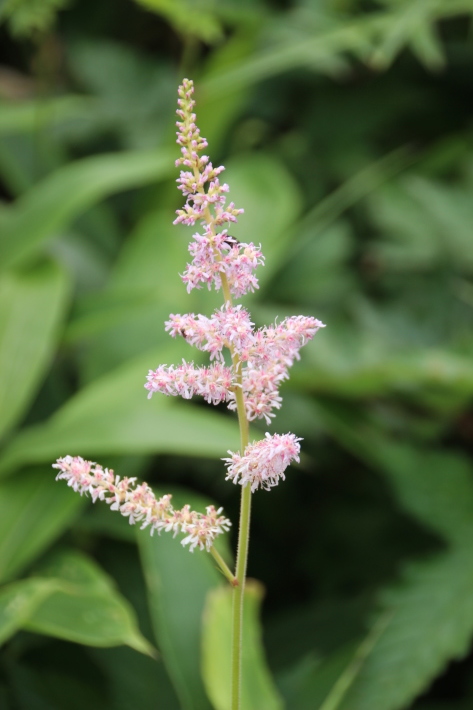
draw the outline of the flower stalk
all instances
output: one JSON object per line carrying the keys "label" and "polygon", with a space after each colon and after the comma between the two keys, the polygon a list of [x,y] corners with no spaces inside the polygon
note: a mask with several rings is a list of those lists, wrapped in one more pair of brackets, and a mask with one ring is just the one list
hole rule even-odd
{"label": "flower stalk", "polygon": [[[243,212],[232,203],[225,204],[229,186],[218,179],[225,167],[214,167],[206,155],[200,155],[207,145],[196,124],[192,81],[185,79],[179,89],[177,142],[181,148],[181,156],[175,164],[181,168],[178,186],[185,198],[185,204],[178,211],[174,224],[201,225],[202,233],[195,233],[188,249],[192,258],[182,276],[188,292],[203,285],[223,292],[224,305],[210,316],[187,314],[171,314],[164,327],[172,337],[182,337],[191,345],[209,354],[210,364],[199,368],[184,360],[181,365],[159,365],[156,370],[149,370],[145,386],[149,397],[156,393],[188,399],[200,394],[210,405],[226,402],[229,409],[237,412],[240,434],[240,450],[223,459],[227,467],[226,479],[242,486],[236,565],[234,574],[214,546],[216,538],[230,529],[231,522],[222,515],[222,509],[208,506],[205,513],[193,512],[188,504],[180,510],[173,509],[170,494],[157,499],[147,483],[137,484],[134,478],[122,478],[93,462],[70,456],[58,459],[54,467],[59,470],[57,479],[64,479],[77,493],[90,495],[93,501],[102,500],[129,519],[130,523],[140,522],[142,528],[186,535],[180,542],[192,552],[197,548],[209,552],[233,588],[231,710],[240,710],[244,592],[248,557],[252,495],[259,489],[268,491],[285,479],[285,471],[292,461],[299,461],[301,439],[292,434],[267,434],[261,441],[249,443],[249,422],[262,418],[269,424],[282,404],[279,389],[300,351],[324,324],[312,316],[293,316],[273,325],[255,329],[247,310],[240,305],[234,305],[234,300],[259,287],[254,271],[265,262],[259,245],[241,242],[228,235],[227,227]],[[229,351],[232,365],[227,365],[223,350]]]}

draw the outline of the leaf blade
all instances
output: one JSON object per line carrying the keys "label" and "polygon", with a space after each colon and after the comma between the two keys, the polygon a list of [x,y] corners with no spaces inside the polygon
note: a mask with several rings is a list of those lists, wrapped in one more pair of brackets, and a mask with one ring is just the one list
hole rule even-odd
{"label": "leaf blade", "polygon": [[[203,674],[208,694],[216,710],[231,710],[231,644],[232,622],[232,596],[233,590],[229,587],[222,587],[213,590],[209,593],[206,604],[203,643]],[[243,633],[241,695],[241,705],[247,710],[282,710],[282,702],[275,688],[265,661],[261,637],[261,629],[259,619],[260,607],[263,596],[263,586],[254,580],[247,580],[245,587],[245,601],[243,619]]]}
{"label": "leaf blade", "polygon": [[89,207],[116,191],[139,187],[163,178],[171,173],[173,162],[171,155],[163,152],[157,153],[141,151],[131,152],[86,158],[61,168],[32,188],[18,200],[14,207],[5,212],[2,234],[0,240],[0,263],[3,269],[16,265],[34,254],[66,224]]}
{"label": "leaf blade", "polygon": [[18,421],[24,413],[35,394],[42,377],[49,364],[58,336],[58,328],[63,318],[69,299],[70,283],[66,273],[57,265],[52,262],[46,262],[27,271],[6,273],[0,280],[0,410],[2,414],[0,421],[0,438],[8,432]]}

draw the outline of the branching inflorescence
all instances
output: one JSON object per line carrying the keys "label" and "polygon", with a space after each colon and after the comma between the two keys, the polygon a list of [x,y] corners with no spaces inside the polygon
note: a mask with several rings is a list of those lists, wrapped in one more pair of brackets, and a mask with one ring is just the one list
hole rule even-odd
{"label": "branching inflorescence", "polygon": [[[196,124],[192,81],[185,79],[179,89],[177,142],[181,147],[181,156],[175,163],[181,170],[177,185],[186,199],[174,222],[193,226],[198,222],[203,229],[194,235],[188,249],[192,257],[182,276],[188,292],[203,285],[223,291],[224,305],[209,317],[192,314],[172,314],[164,326],[172,337],[182,337],[191,345],[209,354],[210,363],[202,368],[184,360],[180,365],[161,365],[155,370],[150,370],[145,385],[150,397],[155,393],[189,398],[198,394],[211,404],[227,403],[229,409],[238,411],[240,423],[260,419],[270,422],[281,405],[279,387],[288,377],[288,369],[300,358],[299,351],[324,324],[314,317],[298,316],[287,318],[274,325],[256,329],[247,310],[240,305],[233,305],[233,299],[259,288],[254,271],[265,262],[260,245],[240,242],[228,234],[226,225],[235,222],[243,210],[226,203],[227,184],[220,182],[219,176],[224,170],[223,166],[214,168],[208,157],[200,154],[208,147]],[[66,479],[73,490],[91,495],[93,501],[100,499],[129,518],[130,523],[141,522],[143,527],[187,534],[182,544],[211,550],[215,537],[228,530],[231,523],[212,507],[208,507],[205,515],[191,511],[188,505],[178,512],[172,509],[169,495],[157,500],[147,484],[136,485],[135,479],[120,479],[111,471],[79,457],[67,456],[58,460],[54,467],[60,469],[57,478]],[[227,479],[244,487],[269,489],[277,484],[292,461],[299,461],[300,439],[292,434],[267,434],[263,440],[250,444],[245,442],[240,453],[228,452],[231,457],[223,459],[227,466]],[[224,358],[224,349],[229,350],[231,365]]]}
{"label": "branching inflorescence", "polygon": [[207,506],[205,515],[192,511],[187,504],[180,510],[174,510],[171,504],[172,495],[165,495],[157,500],[152,490],[145,482],[136,486],[136,479],[126,477],[122,479],[110,470],[90,461],[77,457],[66,456],[57,460],[53,467],[59,469],[58,479],[65,479],[73,490],[82,494],[89,494],[94,502],[98,499],[106,502],[112,510],[119,511],[123,516],[128,518],[130,523],[141,522],[141,529],[149,527],[152,535],[154,530],[187,534],[182,543],[192,550],[197,546],[201,549],[210,550],[214,540],[219,534],[229,530],[231,523],[225,517],[220,515],[222,509],[216,510],[214,506]]}

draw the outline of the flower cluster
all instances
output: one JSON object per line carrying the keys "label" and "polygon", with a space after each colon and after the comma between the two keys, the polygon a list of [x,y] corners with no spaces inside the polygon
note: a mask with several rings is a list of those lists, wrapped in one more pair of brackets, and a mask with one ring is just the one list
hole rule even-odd
{"label": "flower cluster", "polygon": [[267,490],[277,485],[281,477],[285,481],[284,471],[293,460],[299,463],[300,444],[301,439],[292,434],[279,435],[266,433],[265,438],[246,447],[243,455],[229,451],[231,458],[223,458],[228,468],[226,480],[230,480],[243,486],[250,485],[253,492],[260,487]]}
{"label": "flower cluster", "polygon": [[155,391],[169,395],[179,395],[188,400],[195,394],[203,396],[207,403],[216,404],[229,399],[232,385],[233,371],[219,363],[209,367],[194,367],[193,363],[184,362],[179,366],[160,365],[156,370],[149,371],[145,388],[149,390],[148,399]]}
{"label": "flower cluster", "polygon": [[[288,369],[300,356],[299,349],[312,339],[319,328],[324,327],[323,323],[312,317],[298,316],[287,318],[275,325],[254,330],[249,314],[241,305],[235,307],[227,304],[209,318],[193,314],[177,315],[171,314],[170,319],[166,324],[166,329],[173,337],[182,336],[190,344],[210,354],[210,359],[217,361],[208,368],[196,368],[184,362],[179,368],[161,366],[155,371],[150,370],[146,387],[150,393],[159,392],[190,398],[193,394],[201,394],[209,402],[216,404],[228,400],[230,409],[236,409],[235,386],[242,386],[247,417],[251,421],[257,418],[264,418],[268,424],[274,415],[273,410],[280,408],[279,386],[288,376]],[[240,370],[241,384],[237,384],[231,369],[224,366],[223,347],[231,350]]]}
{"label": "flower cluster", "polygon": [[213,286],[218,290],[222,285],[221,274],[225,274],[231,292],[236,298],[258,288],[258,280],[252,272],[265,261],[260,249],[252,243],[241,243],[229,235],[226,229],[222,229],[223,225],[237,221],[238,216],[244,210],[236,208],[232,202],[226,206],[226,194],[229,189],[226,183],[221,184],[218,177],[224,170],[223,166],[214,168],[207,155],[199,155],[208,145],[206,140],[200,136],[193,110],[195,103],[192,96],[194,90],[192,81],[185,79],[179,89],[179,100],[177,141],[181,148],[182,155],[176,162],[176,167],[183,166],[178,181],[178,187],[186,198],[185,206],[177,212],[177,217],[174,224],[181,223],[193,226],[199,220],[203,225],[203,234],[196,233],[189,247],[193,262],[188,265],[182,277],[188,291],[206,284],[209,289]]}
{"label": "flower cluster", "polygon": [[213,506],[206,507],[206,515],[191,510],[189,505],[185,505],[181,510],[174,510],[171,504],[172,495],[165,495],[157,500],[152,490],[145,482],[137,486],[135,478],[120,478],[113,471],[79,457],[66,456],[57,460],[53,467],[59,470],[56,480],[64,479],[73,490],[81,494],[89,494],[94,502],[98,499],[106,502],[112,510],[116,510],[129,519],[130,524],[141,521],[141,529],[149,527],[151,534],[162,531],[187,534],[181,543],[192,551],[197,547],[209,551],[216,537],[229,529],[232,523],[221,514],[222,508],[217,509]]}
{"label": "flower cluster", "polygon": [[[247,420],[264,418],[268,425],[282,403],[278,388],[288,376],[288,370],[299,357],[299,349],[312,339],[323,323],[314,317],[298,316],[288,318],[272,326],[255,329],[249,314],[241,305],[233,306],[229,299],[210,317],[192,314],[172,314],[164,326],[172,337],[181,336],[190,344],[209,354],[211,363],[209,367],[196,368],[192,363],[183,362],[179,367],[162,365],[148,373],[146,387],[150,396],[157,392],[189,398],[196,394],[203,396],[210,403],[227,402],[230,410],[237,410],[237,387],[242,391]],[[228,235],[226,229],[218,231],[225,222],[234,222],[240,212],[232,203],[224,210],[227,185],[219,182],[218,176],[224,167],[213,168],[208,156],[198,154],[207,147],[207,141],[201,137],[193,110],[193,83],[186,78],[179,89],[177,142],[181,147],[182,156],[175,163],[185,167],[178,180],[179,188],[187,199],[184,208],[177,211],[176,223],[194,224],[198,219],[203,226],[204,234],[195,234],[189,249],[194,258],[182,277],[189,290],[203,283],[220,288],[225,280],[228,294],[238,297],[258,286],[253,270],[264,261],[259,247],[239,242]],[[223,348],[230,350],[232,366],[226,367]]]}
{"label": "flower cluster", "polygon": [[[177,139],[182,154],[175,166],[184,166],[177,183],[186,199],[183,209],[178,210],[175,222],[193,225],[198,221],[202,224],[203,234],[195,234],[189,250],[193,258],[182,277],[189,291],[203,283],[216,288],[224,287],[226,303],[209,317],[192,314],[171,314],[164,327],[172,337],[182,336],[188,343],[209,354],[211,363],[208,367],[198,367],[184,361],[179,367],[162,365],[149,372],[145,386],[150,396],[156,392],[189,398],[196,394],[203,396],[210,403],[227,402],[230,410],[237,410],[241,392],[247,420],[264,418],[268,425],[281,405],[279,389],[294,361],[300,359],[299,350],[325,325],[315,317],[299,316],[287,318],[271,326],[256,329],[247,310],[240,305],[234,306],[231,301],[231,295],[238,297],[258,286],[253,271],[265,261],[259,247],[239,242],[222,228],[225,223],[235,222],[240,211],[232,203],[225,208],[227,186],[218,180],[223,167],[214,168],[206,155],[199,155],[208,145],[196,126],[192,82],[185,79],[179,90],[178,128]],[[227,479],[243,485],[250,485],[252,492],[260,487],[268,490],[284,477],[284,471],[292,460],[299,461],[300,439],[291,434],[267,436],[264,440],[248,446],[243,454],[229,452]],[[229,349],[232,366],[226,364],[224,349]]]}

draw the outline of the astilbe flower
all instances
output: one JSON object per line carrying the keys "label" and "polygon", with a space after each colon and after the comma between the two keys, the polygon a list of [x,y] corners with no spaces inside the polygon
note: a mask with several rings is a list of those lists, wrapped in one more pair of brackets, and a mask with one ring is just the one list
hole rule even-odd
{"label": "astilbe flower", "polygon": [[[178,367],[162,365],[149,372],[145,386],[151,395],[157,392],[189,398],[196,393],[211,403],[227,402],[229,410],[237,410],[237,391],[242,392],[246,418],[250,421],[259,418],[270,423],[282,401],[279,391],[281,383],[289,377],[288,370],[300,357],[299,352],[325,324],[312,316],[294,316],[268,327],[256,329],[247,310],[240,305],[234,306],[227,297],[224,305],[209,317],[198,314],[171,314],[164,327],[172,337],[183,337],[188,343],[209,354],[211,364],[207,367],[197,368],[185,361]],[[236,221],[241,211],[232,203],[225,207],[228,185],[220,183],[218,176],[224,171],[223,165],[214,169],[207,155],[200,155],[207,147],[207,141],[200,136],[194,111],[193,83],[186,78],[179,89],[177,142],[181,147],[181,156],[176,162],[176,167],[183,166],[177,182],[186,200],[183,208],[178,210],[175,222],[193,225],[198,221],[202,226],[202,233],[196,233],[188,249],[193,259],[182,276],[188,291],[203,284],[220,290],[225,279],[230,296],[239,297],[259,287],[254,270],[265,262],[260,246],[238,242],[222,225]],[[244,486],[250,484],[253,492],[259,487],[268,489],[277,484],[291,460],[299,461],[299,439],[290,433],[283,436],[266,434],[265,440],[248,446],[243,455],[232,453],[232,459],[224,459],[228,466],[227,478]],[[225,365],[224,348],[231,352],[232,366]]]}
{"label": "astilbe flower", "polygon": [[66,456],[57,460],[53,467],[59,470],[55,480],[64,479],[73,490],[82,494],[89,494],[94,502],[98,499],[107,503],[111,509],[119,512],[129,519],[130,525],[141,521],[141,529],[149,527],[152,535],[156,529],[159,535],[162,531],[187,534],[181,543],[192,551],[197,547],[209,551],[218,535],[229,530],[232,523],[221,514],[222,508],[217,509],[213,506],[207,506],[205,515],[192,510],[188,504],[180,510],[174,510],[171,501],[172,495],[165,495],[158,500],[146,482],[136,486],[136,478],[121,478],[111,469],[104,468],[97,463],[78,457]]}
{"label": "astilbe flower", "polygon": [[[182,166],[178,186],[186,200],[174,223],[193,225],[198,221],[203,229],[195,234],[189,248],[192,259],[181,277],[189,292],[204,285],[223,290],[225,303],[209,317],[192,314],[172,314],[164,326],[172,337],[182,336],[188,343],[209,354],[210,365],[197,367],[185,360],[179,365],[162,365],[148,373],[146,385],[150,398],[155,392],[187,399],[199,394],[210,404],[227,403],[229,409],[238,411],[240,419],[252,420],[261,418],[270,423],[282,401],[279,389],[294,361],[300,359],[299,351],[325,324],[311,316],[293,316],[273,325],[256,329],[247,310],[240,305],[233,306],[232,300],[258,288],[255,269],[265,263],[260,247],[252,243],[243,243],[230,236],[225,225],[235,222],[243,210],[225,202],[229,186],[218,179],[225,167],[214,168],[207,155],[200,155],[207,146],[207,141],[201,137],[194,112],[193,83],[185,78],[179,89],[177,142],[181,147],[181,155],[175,166]],[[187,534],[181,544],[208,550],[218,559],[213,543],[216,537],[229,529],[231,522],[212,506],[206,507],[206,515],[193,511],[187,506],[179,510],[173,510],[170,494],[157,500],[147,483],[137,485],[135,478],[119,478],[113,471],[79,457],[66,456],[53,465],[59,472],[56,479],[65,479],[74,491],[102,500],[128,518],[130,523],[141,522],[141,528]],[[284,471],[292,461],[299,461],[301,439],[292,434],[267,434],[263,440],[247,445],[243,453],[228,452],[231,457],[223,459],[227,466],[227,479],[256,491],[259,487],[268,490],[285,478]],[[221,568],[234,585],[236,579],[219,560]],[[226,364],[224,348],[230,351],[231,364]]]}
{"label": "astilbe flower", "polygon": [[229,451],[231,458],[224,458],[228,468],[226,480],[230,480],[243,486],[250,485],[253,493],[259,487],[268,490],[278,484],[281,477],[285,481],[284,471],[293,460],[299,463],[300,444],[301,439],[292,434],[280,435],[276,434],[272,436],[267,432],[265,438],[247,446],[243,455]]}
{"label": "astilbe flower", "polygon": [[[325,326],[314,317],[296,316],[285,319],[276,325],[254,330],[248,312],[239,305],[235,307],[227,304],[209,318],[195,314],[171,315],[165,326],[173,337],[182,336],[192,345],[210,354],[210,359],[218,361],[206,368],[197,368],[184,362],[179,368],[160,366],[156,371],[150,370],[145,386],[149,391],[149,396],[156,392],[188,398],[195,394],[200,394],[210,403],[228,402],[229,409],[236,409],[235,391],[236,383],[235,372],[224,366],[223,348],[230,348],[238,361],[242,379],[241,384],[244,395],[247,418],[251,421],[257,418],[264,418],[268,424],[274,416],[273,410],[280,408],[282,399],[279,395],[279,387],[283,380],[288,379],[288,370],[295,360],[300,359],[299,349],[311,340],[319,328]],[[209,396],[209,382],[212,382],[214,396]]]}
{"label": "astilbe flower", "polygon": [[196,233],[188,249],[194,260],[188,265],[182,277],[188,292],[205,284],[210,288],[214,286],[217,290],[221,288],[221,273],[225,274],[232,295],[238,297],[259,287],[258,282],[253,273],[257,266],[264,263],[264,258],[259,247],[251,243],[241,243],[228,235],[227,229],[219,229],[225,224],[237,221],[237,217],[244,210],[236,208],[233,202],[226,205],[226,194],[229,189],[228,185],[220,183],[218,175],[224,171],[224,166],[214,168],[208,157],[199,155],[208,145],[206,140],[200,136],[200,132],[195,122],[193,91],[193,83],[185,78],[180,88],[177,114],[182,120],[178,122],[177,142],[181,147],[181,156],[176,162],[177,167],[184,166],[177,181],[178,187],[186,198],[185,206],[177,212],[176,224],[181,223],[193,226],[199,220],[203,225],[203,234]]}

